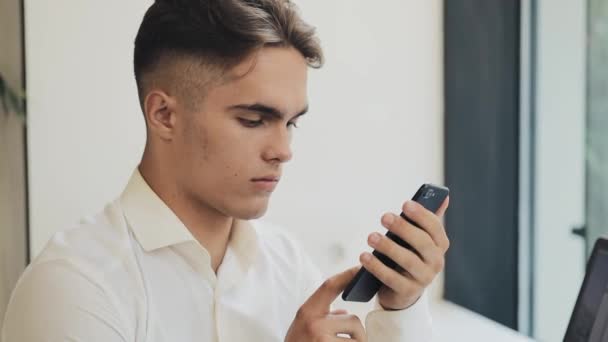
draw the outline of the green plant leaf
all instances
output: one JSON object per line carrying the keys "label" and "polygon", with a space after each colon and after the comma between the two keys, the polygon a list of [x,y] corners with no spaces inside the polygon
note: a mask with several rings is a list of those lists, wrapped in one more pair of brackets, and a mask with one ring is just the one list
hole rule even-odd
{"label": "green plant leaf", "polygon": [[9,90],[9,91],[6,95],[7,102],[9,103],[9,107],[13,110],[18,114],[21,114],[22,112],[21,100],[18,95],[13,92]]}
{"label": "green plant leaf", "polygon": [[0,102],[2,105],[3,112],[7,115],[8,115],[9,111],[8,104],[6,100],[6,90],[4,82],[0,75]]}
{"label": "green plant leaf", "polygon": [[10,88],[1,73],[0,76],[0,103],[1,101],[3,111],[8,115],[12,111],[17,114],[24,117],[25,115],[24,101],[25,97],[23,92],[17,92]]}

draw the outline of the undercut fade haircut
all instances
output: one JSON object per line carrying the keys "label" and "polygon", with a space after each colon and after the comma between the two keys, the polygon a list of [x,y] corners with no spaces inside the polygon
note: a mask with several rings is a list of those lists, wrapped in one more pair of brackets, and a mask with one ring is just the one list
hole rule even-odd
{"label": "undercut fade haircut", "polygon": [[207,84],[244,60],[255,51],[267,46],[292,47],[301,53],[311,68],[320,68],[323,64],[323,53],[314,28],[303,21],[295,4],[289,0],[156,0],[146,12],[136,37],[134,51],[134,69],[140,102],[142,106],[149,88],[159,82],[167,82],[173,86],[177,92],[195,89],[201,94]]}

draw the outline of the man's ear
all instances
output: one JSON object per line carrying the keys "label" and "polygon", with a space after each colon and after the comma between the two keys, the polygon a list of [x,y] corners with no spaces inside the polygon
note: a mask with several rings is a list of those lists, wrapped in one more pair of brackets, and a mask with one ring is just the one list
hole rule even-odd
{"label": "man's ear", "polygon": [[161,90],[153,90],[145,97],[144,106],[145,118],[149,132],[160,137],[162,140],[171,141],[175,133],[175,124],[177,119],[176,110],[176,103],[175,98],[170,96]]}

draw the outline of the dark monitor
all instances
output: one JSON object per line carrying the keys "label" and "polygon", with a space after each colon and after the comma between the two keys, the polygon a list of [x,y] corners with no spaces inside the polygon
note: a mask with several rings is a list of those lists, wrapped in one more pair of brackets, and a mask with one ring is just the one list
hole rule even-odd
{"label": "dark monitor", "polygon": [[599,238],[596,242],[593,249],[592,254],[587,264],[585,277],[582,285],[564,338],[564,342],[604,342],[608,341],[608,240]]}

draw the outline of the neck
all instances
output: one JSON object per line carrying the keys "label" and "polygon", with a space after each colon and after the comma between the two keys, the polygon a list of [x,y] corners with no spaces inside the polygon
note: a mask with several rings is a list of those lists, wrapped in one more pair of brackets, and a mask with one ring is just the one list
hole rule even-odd
{"label": "neck", "polygon": [[222,261],[226,251],[234,219],[223,214],[203,203],[192,199],[181,191],[175,182],[167,181],[172,179],[168,173],[164,173],[160,163],[156,162],[148,153],[144,152],[144,156],[139,166],[139,170],[143,178],[162,201],[172,210],[194,237],[208,252],[211,258],[211,266],[216,273]]}

